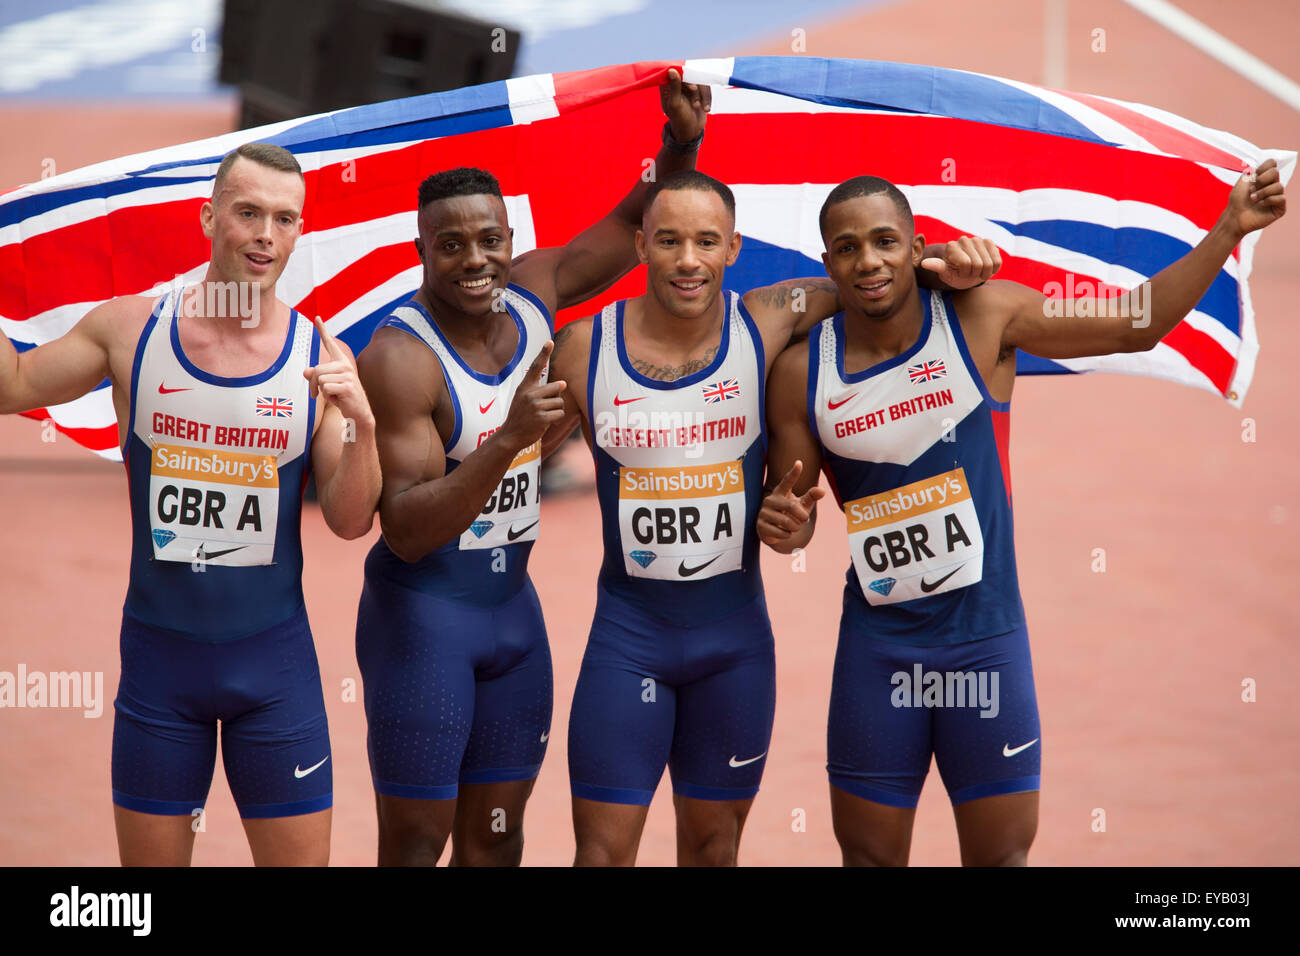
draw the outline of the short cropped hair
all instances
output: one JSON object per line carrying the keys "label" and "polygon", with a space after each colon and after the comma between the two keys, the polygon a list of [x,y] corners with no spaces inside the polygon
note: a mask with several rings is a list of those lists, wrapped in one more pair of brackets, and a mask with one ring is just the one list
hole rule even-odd
{"label": "short cropped hair", "polygon": [[645,199],[643,209],[648,211],[655,200],[661,193],[667,191],[696,190],[713,192],[721,198],[728,212],[734,220],[735,216],[735,201],[733,192],[726,184],[697,170],[684,170],[675,173],[661,180],[657,180],[650,186]]}
{"label": "short cropped hair", "polygon": [[431,175],[421,182],[418,191],[418,203],[417,210],[422,210],[430,203],[451,197],[473,195],[489,195],[503,199],[502,192],[498,181],[494,175],[482,169],[471,167],[459,167],[442,171]]}
{"label": "short cropped hair", "polygon": [[911,231],[915,232],[915,224],[913,214],[907,198],[893,183],[878,177],[864,175],[849,179],[835,187],[827,197],[821,208],[819,215],[819,228],[824,237],[828,215],[830,208],[843,202],[857,198],[883,194],[893,202]]}
{"label": "short cropped hair", "polygon": [[217,196],[231,168],[240,157],[265,167],[284,172],[296,174],[305,181],[300,165],[292,153],[280,146],[263,142],[251,142],[240,146],[226,155],[219,166],[214,179],[212,196]]}

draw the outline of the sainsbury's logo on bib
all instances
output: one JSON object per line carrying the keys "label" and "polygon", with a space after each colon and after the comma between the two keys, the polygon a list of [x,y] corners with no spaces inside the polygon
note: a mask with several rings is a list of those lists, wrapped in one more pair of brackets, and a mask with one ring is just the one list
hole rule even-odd
{"label": "sainsbury's logo on bib", "polygon": [[625,571],[632,577],[665,580],[702,580],[740,568],[746,513],[744,474],[739,459],[691,466],[647,467],[622,466],[619,471],[619,529],[625,556]]}
{"label": "sainsbury's logo on bib", "polygon": [[620,498],[638,498],[693,497],[697,495],[723,495],[743,490],[743,476],[739,461],[717,464],[671,467],[624,467],[620,469]]}
{"label": "sainsbury's logo on bib", "polygon": [[866,600],[872,605],[892,604],[956,590],[982,581],[983,557],[982,533],[964,470],[959,467],[952,471],[844,503],[853,563]]}

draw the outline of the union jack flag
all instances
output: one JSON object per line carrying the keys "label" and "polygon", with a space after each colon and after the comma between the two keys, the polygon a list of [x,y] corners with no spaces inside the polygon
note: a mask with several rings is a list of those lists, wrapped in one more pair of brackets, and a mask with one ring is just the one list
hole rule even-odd
{"label": "union jack flag", "polygon": [[[53,340],[107,298],[201,280],[211,251],[195,220],[222,155],[246,141],[271,141],[294,151],[306,174],[305,232],[278,284],[276,295],[305,315],[317,315],[356,352],[365,346],[376,324],[418,287],[422,273],[415,249],[417,185],[429,173],[458,165],[481,165],[499,177],[514,234],[514,253],[563,243],[608,212],[637,180],[663,126],[657,88],[669,66],[683,70],[686,81],[712,84],[715,96],[698,167],[734,186],[743,249],[727,275],[729,287],[741,291],[793,277],[823,275],[817,210],[834,184],[866,172],[897,182],[912,204],[918,230],[934,243],[973,233],[994,239],[1003,251],[1003,277],[1046,291],[1087,280],[1107,295],[1137,286],[1197,243],[1214,224],[1243,165],[1276,158],[1285,184],[1295,168],[1295,152],[1270,150],[1151,107],[967,72],[896,63],[795,57],[740,57],[636,64],[527,77],[343,110],[130,156],[52,177],[0,194],[0,327],[21,351]],[[1238,406],[1250,383],[1258,349],[1248,280],[1258,231],[1246,237],[1189,317],[1151,351],[1056,362],[1020,354],[1019,373],[1122,372],[1158,377],[1217,392]],[[113,403],[107,383],[71,403],[28,411],[106,458],[119,458]],[[556,316],[557,325],[645,291],[640,268],[585,305]],[[801,148],[772,151],[773,132]],[[955,163],[959,182],[943,181]]]}
{"label": "union jack flag", "polygon": [[739,396],[740,387],[736,378],[729,379],[702,386],[703,396],[707,404],[713,404]]}
{"label": "union jack flag", "polygon": [[291,417],[293,412],[293,405],[292,400],[279,398],[259,397],[256,401],[256,414],[260,416]]}
{"label": "union jack flag", "polygon": [[946,376],[946,368],[944,362],[936,359],[908,367],[907,371],[910,379],[913,383],[921,383]]}

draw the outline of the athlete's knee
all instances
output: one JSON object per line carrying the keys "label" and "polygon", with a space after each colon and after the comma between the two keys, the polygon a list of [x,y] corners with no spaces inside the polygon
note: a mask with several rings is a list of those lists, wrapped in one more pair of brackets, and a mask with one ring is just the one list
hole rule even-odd
{"label": "athlete's knee", "polygon": [[689,835],[679,832],[678,861],[681,866],[711,866],[718,867],[733,866],[737,864],[739,836],[734,827],[726,826],[707,833]]}
{"label": "athlete's knee", "polygon": [[840,840],[842,865],[846,867],[907,867],[910,847],[882,846],[862,841],[851,842]]}
{"label": "athlete's knee", "polygon": [[841,850],[843,866],[907,867],[910,851],[910,832],[901,834],[877,828],[851,827],[836,821],[834,831]]}
{"label": "athlete's knee", "polygon": [[514,826],[500,832],[458,834],[453,841],[452,857],[449,866],[517,866],[521,864],[524,840],[522,826]]}
{"label": "athlete's knee", "polygon": [[973,867],[1020,867],[1027,866],[1028,855],[1032,840],[1032,836],[1028,840],[1021,838],[995,844],[962,848],[962,865]]}
{"label": "athlete's knee", "polygon": [[449,829],[428,821],[395,820],[380,818],[379,825],[379,865],[384,866],[435,866],[443,852],[450,835]]}
{"label": "athlete's knee", "polygon": [[583,828],[579,826],[575,834],[576,841],[575,866],[609,866],[634,867],[639,846],[640,832],[639,828],[631,829],[625,832],[609,827],[604,828],[599,832],[583,832]]}

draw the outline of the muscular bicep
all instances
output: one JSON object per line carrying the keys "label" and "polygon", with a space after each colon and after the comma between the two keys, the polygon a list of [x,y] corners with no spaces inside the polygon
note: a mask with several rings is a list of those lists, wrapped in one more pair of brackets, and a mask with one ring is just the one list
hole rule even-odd
{"label": "muscular bicep", "polygon": [[383,477],[383,488],[380,501],[381,521],[386,508],[393,500],[419,483],[444,476],[446,466],[445,449],[434,422],[435,406],[445,392],[436,358],[422,346],[393,338],[406,334],[393,330],[379,330],[375,340],[361,355],[358,365],[359,374],[375,417],[376,444]]}
{"label": "muscular bicep", "polygon": [[743,296],[744,305],[758,325],[771,361],[793,339],[805,335],[816,325],[840,310],[838,289],[828,277],[807,277],[787,280],[753,290]]}
{"label": "muscular bicep", "polygon": [[768,446],[766,489],[773,489],[799,460],[804,464],[792,491],[799,496],[818,483],[822,460],[820,443],[811,430],[807,410],[807,387],[808,343],[803,341],[782,352],[777,359],[768,383],[766,402]]}
{"label": "muscular bicep", "polygon": [[69,402],[89,392],[109,375],[111,370],[109,356],[111,323],[120,318],[122,307],[117,301],[98,306],[64,335],[44,345],[17,354],[9,359],[12,363],[10,374],[0,377],[5,386],[0,402],[5,413],[22,411]]}

